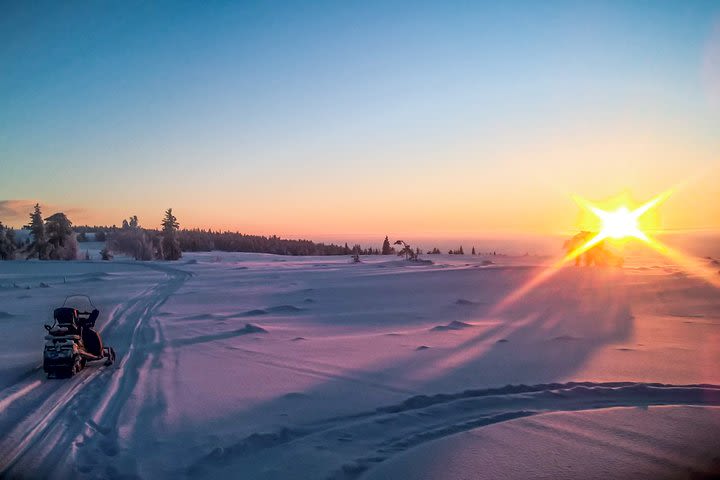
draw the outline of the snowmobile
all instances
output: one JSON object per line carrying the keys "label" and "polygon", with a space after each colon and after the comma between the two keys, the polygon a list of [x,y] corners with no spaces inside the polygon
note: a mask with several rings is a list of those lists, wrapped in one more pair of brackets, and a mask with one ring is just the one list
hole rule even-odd
{"label": "snowmobile", "polygon": [[[67,297],[61,307],[54,309],[53,316],[54,320],[53,325],[43,325],[48,333],[45,337],[45,344],[43,358],[43,368],[49,377],[70,377],[79,372],[86,366],[87,362],[105,360],[104,366],[112,365],[116,357],[114,349],[108,346],[104,346],[99,333],[93,329],[100,313],[87,295],[73,295]],[[86,299],[87,303],[78,301],[80,299]]]}

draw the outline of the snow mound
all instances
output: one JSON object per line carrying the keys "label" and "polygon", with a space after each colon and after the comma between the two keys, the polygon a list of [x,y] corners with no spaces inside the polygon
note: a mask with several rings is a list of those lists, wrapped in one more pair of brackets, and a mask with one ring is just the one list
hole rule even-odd
{"label": "snow mound", "polygon": [[267,314],[267,311],[262,309],[254,309],[243,313],[242,316],[258,316]]}
{"label": "snow mound", "polygon": [[247,334],[254,333],[267,333],[269,332],[265,329],[256,325],[249,323],[247,323],[244,328],[239,330],[239,332],[242,332]]}
{"label": "snow mound", "polygon": [[8,312],[4,311],[0,311],[0,319],[8,319],[14,317],[14,315]]}
{"label": "snow mound", "polygon": [[199,461],[187,469],[187,473],[191,476],[197,476],[209,467],[226,462],[233,458],[242,457],[274,447],[288,443],[295,439],[305,436],[306,432],[299,430],[284,428],[278,432],[266,433],[255,433],[226,448],[221,447],[217,447]]}
{"label": "snow mound", "polygon": [[458,321],[453,321],[446,325],[439,325],[432,328],[431,331],[442,331],[455,330],[459,330],[472,327],[473,325],[464,322]]}
{"label": "snow mound", "polygon": [[425,345],[420,345],[422,346],[419,346],[414,350],[419,351],[430,349],[430,347]]}
{"label": "snow mound", "polygon": [[291,305],[281,305],[279,306],[271,307],[267,309],[268,312],[275,313],[294,313],[302,311],[302,309],[298,307]]}

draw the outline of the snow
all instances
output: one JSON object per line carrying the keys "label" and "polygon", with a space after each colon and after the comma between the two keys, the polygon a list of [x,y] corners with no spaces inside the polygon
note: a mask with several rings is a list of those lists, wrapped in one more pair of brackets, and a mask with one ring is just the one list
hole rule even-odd
{"label": "snow", "polygon": [[[685,468],[710,469],[714,458],[704,444],[718,445],[720,395],[720,299],[714,286],[660,257],[630,259],[623,269],[565,268],[513,303],[501,302],[553,262],[545,257],[426,256],[432,263],[414,264],[391,257],[365,257],[359,265],[344,257],[299,257],[211,252],[186,255],[179,262],[89,261],[66,262],[0,261],[0,332],[10,347],[0,353],[0,476],[103,478],[237,478],[526,478],[527,469],[544,478],[596,478],[646,472],[671,475]],[[102,312],[97,324],[105,343],[116,348],[119,361],[111,368],[93,364],[71,380],[47,380],[39,367],[46,321],[66,295],[87,293]],[[631,457],[619,451],[629,446],[645,454]]]}
{"label": "snow", "polygon": [[400,455],[381,465],[366,478],[370,480],[398,478],[429,479],[490,478],[499,480],[552,478],[557,480],[625,478],[707,478],[720,467],[717,447],[720,443],[720,409],[715,407],[657,406],[647,408],[629,407],[577,412],[549,413],[490,425],[429,442]]}

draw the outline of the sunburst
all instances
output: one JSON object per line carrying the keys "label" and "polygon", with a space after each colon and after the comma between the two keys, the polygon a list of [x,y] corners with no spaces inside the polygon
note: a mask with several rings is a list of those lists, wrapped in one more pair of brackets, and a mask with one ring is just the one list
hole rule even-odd
{"label": "sunburst", "polygon": [[574,197],[576,203],[595,215],[601,222],[601,227],[599,232],[585,243],[569,253],[565,260],[573,259],[591,248],[606,239],[619,239],[635,238],[643,241],[654,247],[657,242],[641,229],[640,218],[665,200],[672,194],[672,190],[668,190],[632,210],[624,204],[613,210],[605,210],[578,196]]}

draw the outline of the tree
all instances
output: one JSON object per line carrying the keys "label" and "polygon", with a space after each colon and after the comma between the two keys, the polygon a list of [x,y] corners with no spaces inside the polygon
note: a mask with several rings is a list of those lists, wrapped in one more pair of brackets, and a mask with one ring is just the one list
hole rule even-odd
{"label": "tree", "polygon": [[60,212],[52,215],[45,220],[45,230],[47,238],[48,250],[47,254],[48,258],[56,260],[73,260],[77,258],[78,251],[78,247],[74,232],[72,228],[72,223],[64,213]]}
{"label": "tree", "polygon": [[124,253],[133,256],[134,260],[148,261],[153,259],[155,250],[152,240],[146,231],[139,226],[137,216],[133,216],[128,220],[123,220],[122,228],[113,232],[107,239],[107,246],[108,250]]}
{"label": "tree", "polygon": [[15,256],[16,247],[14,229],[5,227],[0,221],[0,260],[13,260]]}
{"label": "tree", "polygon": [[45,225],[42,215],[40,205],[36,203],[34,207],[34,211],[30,215],[30,223],[25,227],[30,230],[32,239],[27,248],[27,259],[37,256],[39,260],[47,260],[47,249],[48,249],[46,236]]}
{"label": "tree", "polygon": [[473,245],[471,253],[472,255],[476,255],[476,251],[474,246]]}
{"label": "tree", "polygon": [[461,245],[458,251],[458,254],[463,255],[464,255],[463,247]]}
{"label": "tree", "polygon": [[165,211],[165,216],[162,222],[162,240],[160,245],[161,249],[160,253],[165,260],[179,260],[182,256],[179,241],[177,237],[177,232],[179,228],[179,224],[176,217],[172,214],[172,207]]}
{"label": "tree", "polygon": [[386,236],[383,242],[381,254],[382,252],[382,255],[389,255],[393,253],[392,250],[393,250],[390,244],[388,236]]}
{"label": "tree", "polygon": [[404,256],[407,260],[412,261],[417,260],[418,256],[414,250],[412,249],[410,245],[401,240],[397,240],[394,244],[403,246],[402,250],[397,254],[400,256]]}

